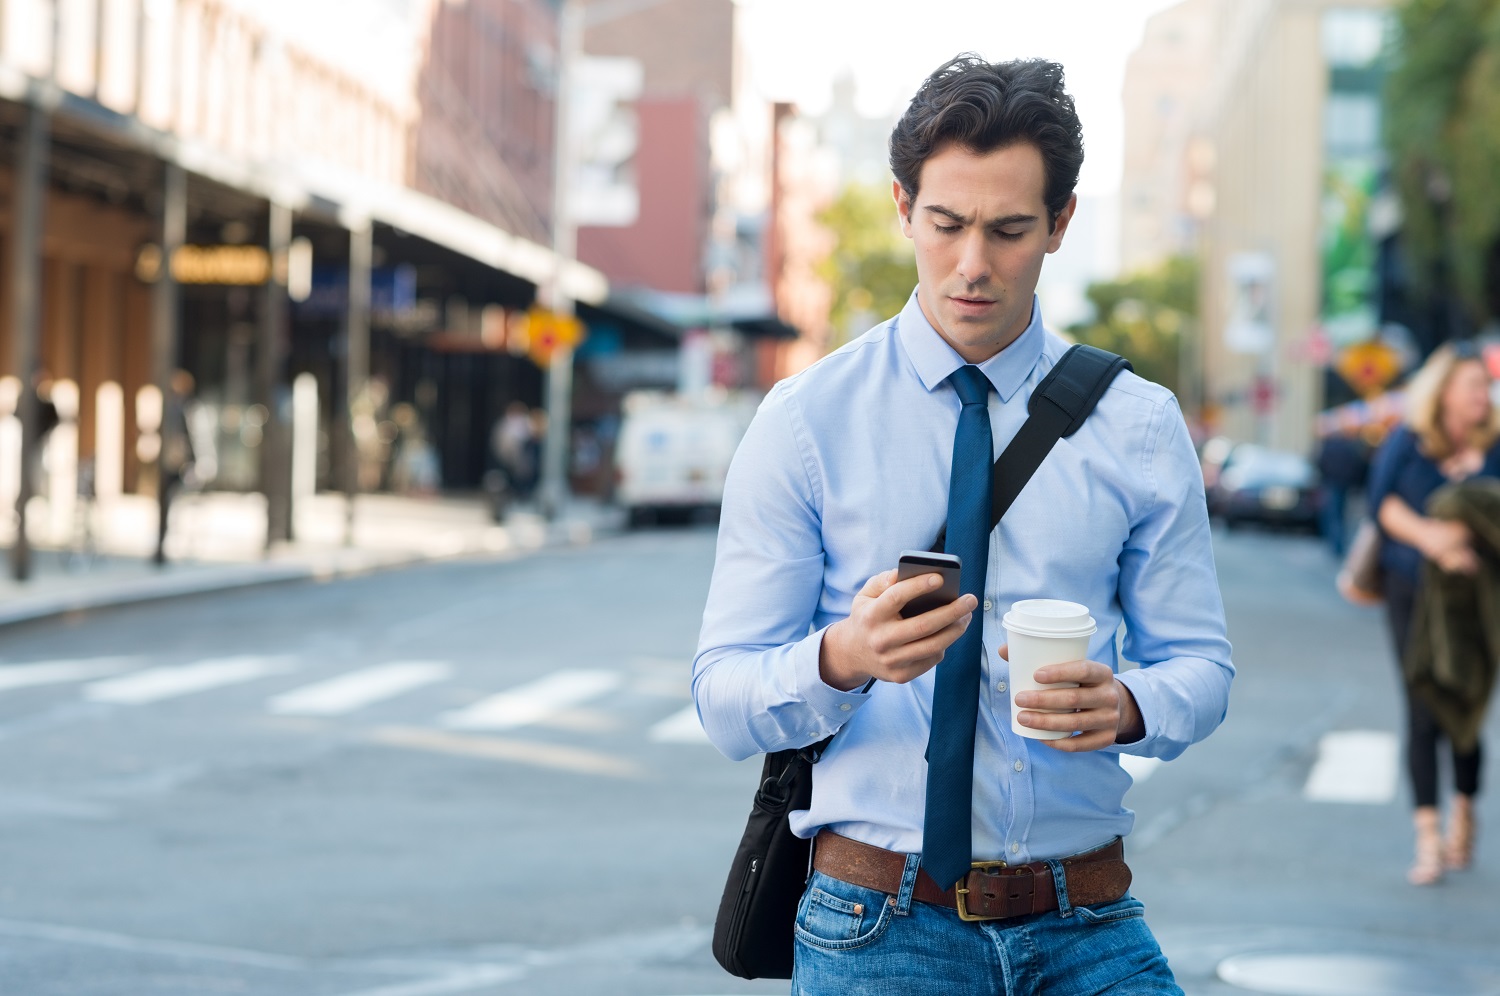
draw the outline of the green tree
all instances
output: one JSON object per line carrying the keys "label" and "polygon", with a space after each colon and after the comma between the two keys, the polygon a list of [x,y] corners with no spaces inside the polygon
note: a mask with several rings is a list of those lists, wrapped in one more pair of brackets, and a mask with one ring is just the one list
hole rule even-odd
{"label": "green tree", "polygon": [[836,237],[835,249],[819,268],[819,276],[833,288],[833,302],[830,316],[836,342],[842,343],[874,323],[897,314],[905,304],[918,279],[911,245],[900,231],[895,206],[888,189],[869,184],[849,184],[817,220]]}
{"label": "green tree", "polygon": [[1182,336],[1191,334],[1197,318],[1198,266],[1193,257],[1172,257],[1159,266],[1116,280],[1092,283],[1085,293],[1096,314],[1092,321],[1073,325],[1067,330],[1077,341],[1115,352],[1129,359],[1137,373],[1174,391],[1179,391],[1179,350]]}
{"label": "green tree", "polygon": [[1413,259],[1417,286],[1430,292],[1432,277],[1445,251],[1452,268],[1454,289],[1479,322],[1497,313],[1496,289],[1486,287],[1500,253],[1500,132],[1500,0],[1407,0],[1397,11],[1397,31],[1385,95],[1385,134],[1404,214],[1404,242]]}

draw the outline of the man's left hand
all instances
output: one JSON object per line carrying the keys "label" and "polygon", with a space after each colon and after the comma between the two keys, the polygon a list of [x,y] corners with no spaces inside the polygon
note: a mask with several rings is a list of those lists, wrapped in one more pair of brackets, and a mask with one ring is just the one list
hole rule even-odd
{"label": "man's left hand", "polygon": [[[1093,751],[1118,743],[1131,743],[1145,736],[1144,723],[1133,695],[1108,666],[1098,662],[1080,660],[1066,663],[1045,665],[1037,670],[1035,676],[1038,683],[1075,682],[1078,686],[1017,693],[1015,701],[1021,710],[1017,717],[1021,724],[1038,730],[1078,732],[1076,736],[1038,742],[1067,753]],[[1008,661],[1008,646],[1001,646],[999,654]],[[1066,710],[1058,713],[1034,711],[1039,709]]]}

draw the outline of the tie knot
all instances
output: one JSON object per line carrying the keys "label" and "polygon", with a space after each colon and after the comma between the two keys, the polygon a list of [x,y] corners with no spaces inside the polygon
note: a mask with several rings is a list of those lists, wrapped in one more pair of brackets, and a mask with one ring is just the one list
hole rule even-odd
{"label": "tie knot", "polygon": [[964,405],[987,405],[990,382],[977,365],[968,364],[957,368],[949,378],[952,382]]}

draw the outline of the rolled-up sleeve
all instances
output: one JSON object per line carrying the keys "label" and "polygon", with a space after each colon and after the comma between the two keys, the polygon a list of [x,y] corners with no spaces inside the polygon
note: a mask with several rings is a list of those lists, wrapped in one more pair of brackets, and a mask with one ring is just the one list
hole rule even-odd
{"label": "rolled-up sleeve", "polygon": [[1139,706],[1146,728],[1142,740],[1110,748],[1119,752],[1170,759],[1210,734],[1225,718],[1234,671],[1212,551],[1211,536],[1200,468],[1176,403],[1165,406],[1145,460],[1155,496],[1134,526],[1120,558],[1119,591],[1126,629],[1124,654],[1142,666],[1119,675]]}
{"label": "rolled-up sleeve", "polygon": [[835,689],[820,680],[819,660],[823,631],[809,632],[824,584],[824,556],[819,515],[819,479],[815,465],[799,439],[789,400],[780,386],[767,396],[735,454],[726,482],[714,569],[693,669],[692,690],[698,716],[710,740],[730,759],[812,743],[837,731],[867,697]]}

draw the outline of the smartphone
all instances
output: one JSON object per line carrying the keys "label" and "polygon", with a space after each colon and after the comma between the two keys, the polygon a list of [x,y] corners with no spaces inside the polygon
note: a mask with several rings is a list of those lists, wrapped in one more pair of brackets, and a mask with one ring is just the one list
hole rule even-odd
{"label": "smartphone", "polygon": [[951,603],[960,597],[961,560],[957,555],[911,550],[901,552],[898,564],[898,582],[926,574],[938,574],[943,582],[940,588],[920,595],[905,605],[901,611],[902,617],[909,618]]}

